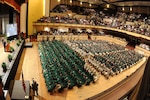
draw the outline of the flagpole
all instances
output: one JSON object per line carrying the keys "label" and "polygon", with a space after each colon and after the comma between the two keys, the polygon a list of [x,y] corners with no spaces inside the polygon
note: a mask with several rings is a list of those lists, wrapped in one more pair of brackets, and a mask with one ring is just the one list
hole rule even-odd
{"label": "flagpole", "polygon": [[24,79],[23,70],[22,73],[22,84],[25,94],[26,92],[26,87]]}
{"label": "flagpole", "polygon": [[26,90],[26,86],[24,78],[23,71],[22,72],[22,83],[23,89],[25,93],[25,99],[28,99],[29,97],[27,94]]}

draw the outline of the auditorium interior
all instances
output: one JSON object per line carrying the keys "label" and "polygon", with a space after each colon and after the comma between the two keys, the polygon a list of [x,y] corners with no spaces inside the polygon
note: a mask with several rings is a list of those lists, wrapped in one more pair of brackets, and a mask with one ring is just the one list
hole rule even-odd
{"label": "auditorium interior", "polygon": [[[0,0],[0,58],[1,56],[0,63],[1,64],[0,71],[0,100],[150,100],[150,44],[150,0],[72,0]],[[36,80],[37,84],[37,90],[34,89],[33,84]]]}

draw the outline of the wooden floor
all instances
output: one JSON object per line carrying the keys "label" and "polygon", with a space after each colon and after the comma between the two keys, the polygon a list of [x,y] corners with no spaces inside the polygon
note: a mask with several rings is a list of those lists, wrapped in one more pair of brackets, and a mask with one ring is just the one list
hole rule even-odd
{"label": "wooden floor", "polygon": [[[52,95],[49,94],[46,87],[45,80],[42,73],[42,69],[39,56],[38,49],[38,42],[33,42],[33,47],[31,48],[25,48],[23,51],[18,68],[15,78],[17,80],[22,80],[21,77],[21,73],[23,70],[24,78],[25,80],[29,80],[31,84],[32,82],[32,78],[33,78],[38,82],[39,86],[39,96],[35,97],[34,96],[34,100],[84,100],[90,97],[105,91],[118,83],[122,80],[126,78],[136,71],[146,60],[147,59],[144,59],[139,63],[137,65],[133,66],[129,69],[119,74],[114,76],[115,77],[110,77],[108,80],[106,79],[102,76],[100,76],[100,79],[95,84],[93,83],[88,86],[83,86],[80,88],[75,87],[71,90],[66,90],[62,93],[55,93]],[[130,91],[127,89],[123,90],[126,91]],[[115,99],[117,100],[117,97],[113,99]],[[125,43],[124,44],[125,46]]]}

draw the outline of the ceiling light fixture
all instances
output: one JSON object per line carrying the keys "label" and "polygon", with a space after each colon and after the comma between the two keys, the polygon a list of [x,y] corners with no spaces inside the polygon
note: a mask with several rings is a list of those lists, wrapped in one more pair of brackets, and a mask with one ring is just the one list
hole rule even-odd
{"label": "ceiling light fixture", "polygon": [[72,0],[70,0],[70,3],[72,3]]}
{"label": "ceiling light fixture", "polygon": [[91,7],[92,6],[89,2],[89,6]]}
{"label": "ceiling light fixture", "polygon": [[108,4],[105,6],[108,8],[111,6]]}
{"label": "ceiling light fixture", "polygon": [[125,11],[125,9],[126,8],[122,7],[122,11]]}
{"label": "ceiling light fixture", "polygon": [[130,9],[131,12],[133,10],[131,6]]}

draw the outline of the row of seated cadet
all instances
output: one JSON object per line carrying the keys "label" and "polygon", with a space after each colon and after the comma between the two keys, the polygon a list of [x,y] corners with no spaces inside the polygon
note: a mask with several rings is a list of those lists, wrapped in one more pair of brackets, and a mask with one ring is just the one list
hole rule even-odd
{"label": "row of seated cadet", "polygon": [[[74,41],[66,42],[67,44],[81,56],[85,56],[90,55],[92,56],[88,57],[86,61],[89,66],[93,66],[96,71],[100,73],[106,77],[107,78],[109,78],[109,76],[112,76],[121,72],[129,68],[140,61],[144,56],[144,55],[138,53],[132,50],[126,50],[125,47],[122,46],[117,44],[111,43],[104,41],[91,41],[84,40],[80,41]],[[84,58],[86,57],[82,57]]]}
{"label": "row of seated cadet", "polygon": [[69,48],[69,46],[59,41],[55,40],[51,41],[40,42],[38,45],[40,55],[43,72],[43,73],[48,91],[52,93],[55,92],[60,92],[64,90],[65,89],[71,89],[75,86],[81,87],[83,85],[88,85],[92,82],[95,82],[94,77],[95,74],[92,72],[89,73],[88,71],[84,69],[84,66],[85,62],[77,55],[75,53],[72,49]]}
{"label": "row of seated cadet", "polygon": [[[124,47],[117,44],[111,43],[109,43],[105,41],[69,41],[68,45],[56,40],[52,40],[54,41],[44,41],[39,43],[39,52],[41,60],[43,71],[44,76],[48,90],[51,93],[59,91],[60,92],[64,90],[66,88],[72,89],[75,85],[76,86],[80,87],[85,84],[88,85],[92,82],[96,82],[97,81],[99,77],[98,73],[103,75],[107,78],[109,78],[109,76],[114,76],[112,75],[117,74],[128,68],[142,59],[143,55],[139,54],[134,51],[127,50],[126,51]],[[77,52],[77,49],[83,50],[85,54],[86,53],[91,53],[93,57],[89,57],[86,61],[85,58],[83,61],[82,56],[82,55],[78,56],[79,52]],[[102,49],[95,48],[98,47],[96,46],[104,48]],[[87,47],[88,47],[92,48],[86,50]],[[71,49],[75,49],[76,49],[76,50],[75,52]],[[86,48],[82,49],[81,47],[86,47]],[[76,48],[71,47],[75,47],[76,45]],[[134,58],[136,59],[131,59]]]}

